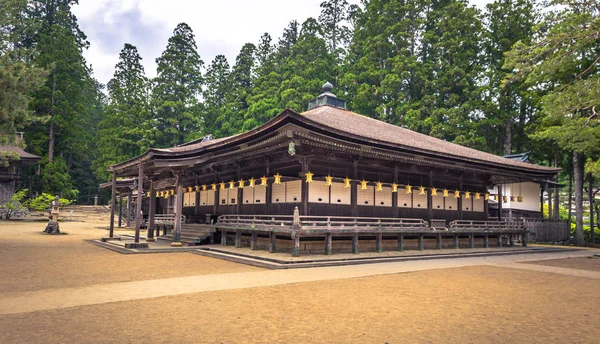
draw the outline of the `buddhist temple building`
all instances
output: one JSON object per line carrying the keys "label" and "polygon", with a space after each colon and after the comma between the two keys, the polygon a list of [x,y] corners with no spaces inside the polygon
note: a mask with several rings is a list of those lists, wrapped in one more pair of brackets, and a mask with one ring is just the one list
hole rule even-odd
{"label": "buddhist temple building", "polygon": [[[159,214],[174,214],[175,243],[183,222],[213,223],[223,243],[227,241],[227,228],[222,223],[233,221],[239,224],[229,228],[236,231],[236,246],[241,237],[248,236],[254,242],[269,232],[249,233],[254,229],[276,222],[285,228],[289,224],[292,232],[310,236],[301,230],[311,222],[316,226],[324,220],[331,229],[333,219],[339,219],[338,228],[346,228],[348,222],[376,221],[381,229],[382,223],[411,223],[405,228],[448,228],[453,221],[499,221],[499,217],[490,219],[488,209],[491,199],[503,200],[505,188],[496,186],[524,183],[540,184],[552,179],[560,170],[489,154],[425,135],[346,110],[346,102],[333,95],[331,83],[323,86],[324,92],[311,102],[306,112],[298,113],[288,109],[259,127],[237,135],[221,138],[208,137],[171,148],[154,148],[137,157],[110,167],[113,177],[113,206],[117,178],[138,178],[138,194],[144,195],[144,202],[138,202],[138,213],[147,214],[152,239],[153,218]],[[330,246],[331,240],[327,233],[315,231],[314,236],[324,235]],[[297,234],[286,235],[287,240],[296,240]],[[353,236],[342,231],[343,240]],[[501,214],[502,202],[496,202]],[[403,225],[389,225],[400,230]]]}
{"label": "buddhist temple building", "polygon": [[17,189],[17,185],[19,181],[20,169],[25,166],[30,166],[36,164],[40,159],[40,157],[27,152],[22,148],[23,136],[22,132],[17,133],[16,142],[13,144],[8,144],[0,145],[0,153],[3,157],[0,162],[5,162],[0,164],[0,204],[2,204],[9,201]]}

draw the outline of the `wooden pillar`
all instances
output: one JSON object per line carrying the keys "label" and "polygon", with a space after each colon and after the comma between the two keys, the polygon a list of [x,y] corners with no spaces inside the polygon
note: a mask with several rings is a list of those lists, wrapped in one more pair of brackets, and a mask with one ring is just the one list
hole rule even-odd
{"label": "wooden pillar", "polygon": [[485,232],[483,239],[483,246],[484,248],[488,248],[489,246],[489,235],[486,233]]}
{"label": "wooden pillar", "polygon": [[459,249],[459,238],[458,234],[454,234],[453,239],[453,245],[454,249]]}
{"label": "wooden pillar", "polygon": [[276,253],[277,249],[276,237],[276,233],[272,231],[270,232],[269,233],[269,253]]}
{"label": "wooden pillar", "polygon": [[109,237],[112,238],[113,237],[114,229],[114,218],[115,214],[116,198],[116,173],[114,170],[112,174],[111,191],[111,209],[110,216],[109,233]]}
{"label": "wooden pillar", "polygon": [[173,241],[170,246],[182,246],[181,239],[181,219],[183,199],[182,178],[179,172],[176,176],[176,190],[174,200],[174,214],[175,218],[173,232]]}
{"label": "wooden pillar", "polygon": [[500,248],[502,247],[502,235],[498,235],[497,238],[497,247]]}
{"label": "wooden pillar", "polygon": [[540,184],[540,206],[541,218],[544,219],[544,202],[543,197],[544,189],[544,185]]}
{"label": "wooden pillar", "polygon": [[522,247],[527,247],[528,236],[528,232],[526,229],[522,235]]}
{"label": "wooden pillar", "polygon": [[357,188],[359,182],[353,181],[351,183],[351,196],[352,216],[354,217],[358,217],[357,194],[358,192]]}
{"label": "wooden pillar", "polygon": [[509,245],[510,247],[514,247],[514,234],[511,233],[509,236]]}
{"label": "wooden pillar", "polygon": [[552,201],[552,197],[551,192],[552,188],[547,184],[546,185],[546,189],[548,194],[548,198],[547,202],[548,206],[548,219],[552,219],[553,217],[553,213],[552,208],[553,206]]}
{"label": "wooden pillar", "polygon": [[118,223],[118,227],[121,227],[122,225],[122,212],[123,204],[122,206],[123,201],[123,197],[121,192],[119,192],[119,206]]}
{"label": "wooden pillar", "polygon": [[237,248],[241,248],[241,230],[237,229],[235,233],[235,247]]}
{"label": "wooden pillar", "polygon": [[381,231],[380,230],[377,234],[376,239],[376,251],[379,253],[383,252],[383,236]]}
{"label": "wooden pillar", "polygon": [[132,190],[130,189],[128,189],[127,202],[127,208],[126,221],[126,225],[127,227],[131,227],[131,212],[132,194]]}
{"label": "wooden pillar", "polygon": [[352,244],[352,253],[354,254],[358,254],[359,252],[359,245],[358,240],[359,242],[359,237],[358,233],[355,232],[353,235]]}
{"label": "wooden pillar", "polygon": [[[398,196],[397,191],[396,193],[392,193],[392,216],[395,218],[399,217],[398,198]],[[398,183],[398,167],[396,164],[394,167],[394,172],[393,181],[394,183]]]}
{"label": "wooden pillar", "polygon": [[226,246],[227,242],[227,231],[225,229],[221,229],[221,244],[222,246]]}
{"label": "wooden pillar", "polygon": [[[463,198],[461,194],[461,197],[457,198],[457,206],[460,220],[463,220],[463,207],[462,202]],[[462,194],[463,187],[463,183],[462,176],[461,174],[459,181],[459,189],[461,192]]]}
{"label": "wooden pillar", "polygon": [[[352,175],[353,181],[351,181],[351,196],[352,216],[354,217],[358,217],[357,196],[358,191],[357,189],[358,181],[357,183],[358,177],[358,160],[354,160],[353,163],[353,168]],[[358,248],[358,244],[357,242],[357,246]]]}
{"label": "wooden pillar", "polygon": [[331,233],[327,233],[325,237],[325,255],[331,255],[332,253],[332,235]]}
{"label": "wooden pillar", "polygon": [[257,232],[253,231],[252,230],[251,237],[251,247],[250,245],[251,250],[256,250],[258,249],[257,242]]}
{"label": "wooden pillar", "polygon": [[469,246],[470,248],[474,248],[475,247],[474,242],[474,233],[469,233]]}
{"label": "wooden pillar", "polygon": [[402,233],[398,234],[398,251],[404,251],[404,235],[405,234]]}
{"label": "wooden pillar", "polygon": [[148,215],[147,232],[147,236],[146,241],[155,241],[154,236],[154,226],[156,207],[156,193],[154,189],[153,181],[150,179],[149,193],[150,197],[149,198]]}
{"label": "wooden pillar", "polygon": [[498,213],[498,221],[501,221],[502,219],[502,214],[503,196],[503,189],[502,191],[503,186],[502,184],[498,184],[497,187],[498,192],[497,195]]}
{"label": "wooden pillar", "polygon": [[143,163],[140,163],[138,173],[138,188],[137,193],[136,214],[136,218],[135,216],[136,221],[135,238],[134,242],[139,243],[140,232],[141,226],[142,217],[142,212],[143,192],[144,168]]}
{"label": "wooden pillar", "polygon": [[419,234],[418,239],[418,250],[421,251],[424,249],[424,244],[423,242],[424,236],[423,234]]}
{"label": "wooden pillar", "polygon": [[[431,226],[431,221],[433,217],[433,196],[432,194],[431,189],[427,191],[427,199],[428,203],[427,206],[428,216],[427,220],[430,224]],[[429,186],[433,188],[433,173],[431,170],[429,173]]]}
{"label": "wooden pillar", "polygon": [[302,179],[301,186],[301,200],[302,208],[301,213],[306,216],[309,215],[309,205],[308,201],[309,197],[309,184],[305,180],[305,175],[309,172],[310,168],[310,161],[305,158],[301,161],[302,167],[302,171],[301,175]]}
{"label": "wooden pillar", "polygon": [[438,233],[437,237],[436,238],[436,249],[442,249],[442,237],[441,233]]}

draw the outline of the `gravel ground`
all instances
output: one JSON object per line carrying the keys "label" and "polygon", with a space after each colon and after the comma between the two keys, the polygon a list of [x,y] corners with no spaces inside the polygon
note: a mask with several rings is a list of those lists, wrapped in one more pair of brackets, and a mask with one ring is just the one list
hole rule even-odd
{"label": "gravel ground", "polygon": [[[471,266],[459,268],[431,270],[397,274],[208,292],[40,311],[0,316],[0,343],[349,343],[597,343],[600,336],[600,294],[589,292],[597,289],[597,279],[495,266]],[[82,223],[63,223],[61,229],[70,234],[56,237],[42,235],[43,223],[0,222],[0,296],[22,291],[80,286],[171,277],[262,270],[256,268],[185,253],[146,255],[124,255],[87,244],[81,240],[102,237],[107,232]],[[596,270],[598,259],[573,258],[540,262],[545,265]]]}
{"label": "gravel ground", "polygon": [[592,257],[578,258],[572,258],[560,259],[548,260],[532,262],[526,262],[529,264],[534,264],[550,266],[569,268],[596,271],[600,271],[600,256],[590,256]]}
{"label": "gravel ground", "polygon": [[263,270],[258,268],[187,253],[132,255],[125,255],[84,242],[83,240],[96,239],[107,235],[107,231],[97,228],[98,224],[91,224],[80,222],[69,222],[61,223],[61,231],[68,234],[57,236],[50,236],[41,233],[45,226],[45,222],[36,222],[0,221],[0,286],[0,294],[52,288],[78,287],[102,283],[122,282],[173,277]]}

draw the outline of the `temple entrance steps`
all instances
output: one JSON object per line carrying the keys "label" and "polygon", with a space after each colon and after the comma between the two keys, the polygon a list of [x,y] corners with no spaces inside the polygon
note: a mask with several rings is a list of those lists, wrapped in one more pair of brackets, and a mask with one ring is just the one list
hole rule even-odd
{"label": "temple entrance steps", "polygon": [[70,221],[92,222],[95,223],[104,223],[109,222],[110,218],[110,209],[100,205],[96,206],[90,205],[70,205],[63,207],[60,211],[60,218]]}
{"label": "temple entrance steps", "polygon": [[[194,245],[198,245],[208,240],[211,236],[212,230],[210,225],[202,224],[183,224],[182,222],[180,242],[185,245],[193,246]],[[170,232],[165,235],[158,237],[159,240],[173,241],[173,234],[174,233]]]}

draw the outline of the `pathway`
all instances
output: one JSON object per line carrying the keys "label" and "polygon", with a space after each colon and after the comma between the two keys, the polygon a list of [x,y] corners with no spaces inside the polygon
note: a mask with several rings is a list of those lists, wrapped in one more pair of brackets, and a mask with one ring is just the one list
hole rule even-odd
{"label": "pathway", "polygon": [[576,251],[557,252],[481,257],[475,257],[384,263],[288,270],[273,270],[158,279],[122,283],[100,284],[87,287],[53,289],[28,292],[0,294],[0,315],[21,313],[107,303],[213,291],[259,287],[296,283],[352,278],[437,269],[452,268],[480,265],[489,265],[549,272],[600,279],[600,272],[524,264],[516,264],[521,262],[574,257],[584,257],[600,252],[600,250],[582,250]]}

